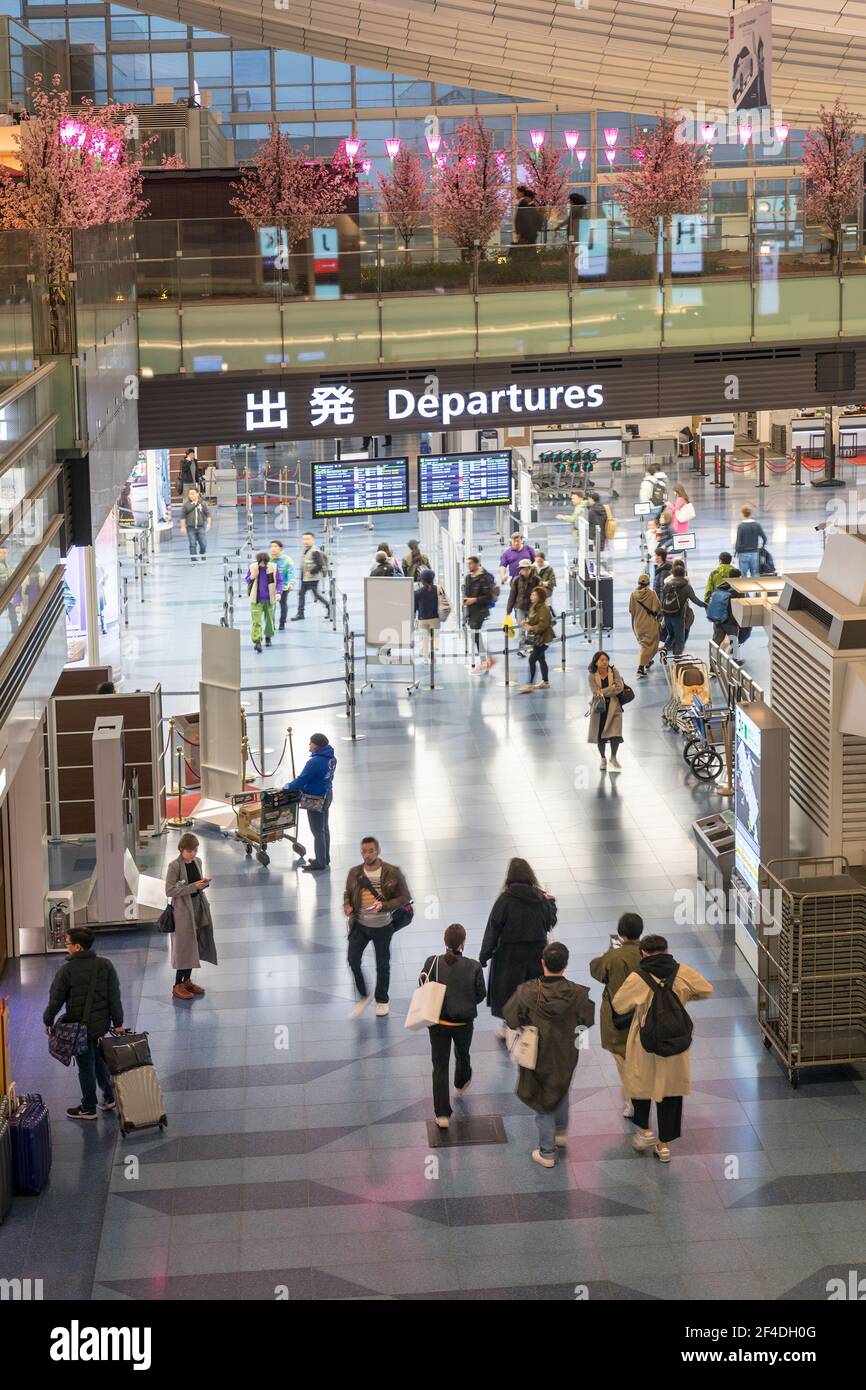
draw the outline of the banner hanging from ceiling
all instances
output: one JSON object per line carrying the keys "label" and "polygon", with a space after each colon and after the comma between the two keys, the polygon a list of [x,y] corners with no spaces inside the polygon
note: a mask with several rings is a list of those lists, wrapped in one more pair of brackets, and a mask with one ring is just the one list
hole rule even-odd
{"label": "banner hanging from ceiling", "polygon": [[738,9],[729,16],[729,100],[732,110],[753,110],[771,106],[772,28],[772,5],[769,0],[760,1]]}

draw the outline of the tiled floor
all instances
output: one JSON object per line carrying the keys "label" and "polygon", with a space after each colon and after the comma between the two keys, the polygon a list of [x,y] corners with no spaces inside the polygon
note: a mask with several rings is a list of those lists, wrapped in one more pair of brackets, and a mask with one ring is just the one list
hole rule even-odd
{"label": "tiled floor", "polygon": [[[296,874],[289,848],[278,847],[267,871],[245,860],[237,843],[203,834],[221,964],[201,972],[208,994],[189,1006],[172,1001],[164,940],[134,932],[102,940],[121,972],[129,1022],[149,1031],[170,1114],[169,1130],[119,1142],[111,1119],[81,1131],[62,1117],[76,1082],[47,1058],[38,1015],[57,959],[15,961],[2,980],[13,999],[15,1072],[20,1086],[44,1093],[54,1114],[55,1162],[50,1186],[40,1199],[18,1199],[0,1234],[0,1275],[43,1277],[48,1296],[112,1299],[290,1298],[565,1299],[584,1286],[595,1299],[825,1298],[825,1282],[866,1260],[866,1072],[850,1069],[804,1075],[796,1093],[759,1042],[751,980],[727,929],[673,925],[674,893],[695,883],[690,822],[716,805],[714,792],[688,779],[676,738],[660,725],[663,678],[656,670],[626,714],[625,768],[619,780],[598,774],[596,750],[586,744],[586,643],[568,641],[568,671],[553,670],[550,692],[526,697],[504,687],[501,664],[481,683],[459,663],[440,666],[436,692],[369,691],[360,698],[358,744],[349,743],[337,709],[305,709],[341,701],[340,684],[265,692],[266,723],[266,761],[272,766],[291,722],[297,756],[318,727],[333,737],[339,758],[332,826],[334,871],[329,878]],[[593,1034],[575,1075],[568,1153],[553,1172],[531,1164],[535,1122],[513,1095],[514,1076],[483,1007],[475,1035],[473,1087],[456,1114],[501,1117],[508,1143],[432,1149],[425,1125],[431,1114],[428,1040],[402,1030],[403,1013],[420,965],[449,921],[463,921],[474,953],[510,855],[527,856],[560,905],[557,934],[572,950],[569,973],[581,982],[621,911],[634,908],[715,985],[713,999],[695,1007],[694,1088],[670,1168],[631,1151],[612,1062]],[[178,545],[158,558],[124,640],[130,687],[160,679],[167,691],[193,691],[198,677],[196,624],[220,619],[223,553],[237,545],[233,518],[220,518],[208,565],[192,569]],[[403,865],[417,901],[416,921],[394,942],[391,1016],[353,1021],[340,892],[362,833],[378,834],[385,857]],[[253,711],[256,685],[319,679],[342,672],[341,641],[316,610],[258,657],[244,636],[244,677]],[[761,510],[779,568],[816,568],[825,498],[780,481],[762,495]],[[631,508],[638,477],[623,480],[616,554],[616,628],[608,647],[628,675],[636,660],[624,607],[639,567]],[[738,477],[725,495],[696,484],[699,547],[690,567],[701,584],[752,485]],[[346,530],[333,555],[356,624],[373,538],[365,530]],[[743,654],[756,679],[767,680],[766,639],[758,632]],[[413,530],[390,519],[374,533],[401,544]],[[172,834],[150,848],[147,860],[162,865],[176,842]],[[552,523],[550,553],[560,556],[568,528]],[[187,708],[192,697],[170,694],[166,710]],[[698,614],[694,637],[705,642],[708,627]]]}

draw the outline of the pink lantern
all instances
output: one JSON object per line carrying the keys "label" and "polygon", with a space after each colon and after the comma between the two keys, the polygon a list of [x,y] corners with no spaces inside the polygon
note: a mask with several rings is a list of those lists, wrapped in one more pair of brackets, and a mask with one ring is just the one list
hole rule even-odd
{"label": "pink lantern", "polygon": [[350,162],[354,160],[360,148],[360,140],[354,136],[345,139],[344,146],[346,155]]}
{"label": "pink lantern", "polygon": [[371,171],[372,167],[372,160],[368,158],[362,161],[360,166],[363,174],[368,176]]}
{"label": "pink lantern", "polygon": [[400,149],[401,142],[400,138],[394,137],[385,139],[385,145],[388,156],[391,160],[395,159]]}
{"label": "pink lantern", "polygon": [[604,128],[604,137],[606,145],[609,149],[613,149],[617,144],[619,132],[617,128]]}
{"label": "pink lantern", "polygon": [[739,126],[739,138],[740,142],[744,147],[750,142],[752,134],[752,124],[744,124]]}
{"label": "pink lantern", "polygon": [[70,119],[63,122],[59,128],[59,138],[61,143],[76,148],[80,148],[84,145],[87,134],[87,129],[82,123],[74,119]]}
{"label": "pink lantern", "polygon": [[713,124],[704,124],[701,128],[701,139],[704,145],[708,145],[714,142],[716,133],[716,126]]}
{"label": "pink lantern", "polygon": [[790,132],[790,127],[785,123],[780,123],[775,126],[775,133],[777,142],[784,144],[787,139]]}
{"label": "pink lantern", "polygon": [[572,130],[566,130],[564,133],[564,138],[566,146],[570,151],[574,152],[579,142],[579,132]]}
{"label": "pink lantern", "polygon": [[617,155],[617,151],[614,149],[606,149],[605,153],[608,163],[612,166],[616,159]]}
{"label": "pink lantern", "polygon": [[530,132],[530,139],[533,149],[537,154],[544,144],[546,136],[546,131],[542,129],[532,129]]}
{"label": "pink lantern", "polygon": [[587,155],[587,151],[583,149],[579,149],[574,152],[579,165],[582,168],[585,162]]}
{"label": "pink lantern", "polygon": [[433,157],[438,153],[441,145],[441,138],[437,133],[436,135],[429,134],[425,137],[430,156]]}

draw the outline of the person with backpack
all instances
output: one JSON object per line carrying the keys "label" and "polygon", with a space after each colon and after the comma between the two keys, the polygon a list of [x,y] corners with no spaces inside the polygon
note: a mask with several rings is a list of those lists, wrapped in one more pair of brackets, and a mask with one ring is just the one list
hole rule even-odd
{"label": "person with backpack", "polygon": [[[542,953],[550,932],[557,921],[557,907],[553,896],[543,891],[532,868],[524,858],[512,858],[509,862],[503,887],[490,912],[479,957],[482,968],[491,963],[487,998],[492,1015],[501,1020],[505,1003],[524,981],[536,979],[541,975]],[[502,1025],[496,1032],[500,1038],[505,1038],[505,1029]]]}
{"label": "person with backpack", "polygon": [[402,577],[402,571],[401,566],[394,555],[389,544],[385,542],[380,542],[378,548],[379,551],[384,553],[391,568],[392,574],[398,577]]}
{"label": "person with backpack", "polygon": [[675,657],[681,655],[685,647],[686,635],[690,626],[688,610],[689,601],[706,610],[707,605],[696,595],[687,576],[684,562],[678,559],[673,563],[670,575],[663,585],[661,607],[664,623],[664,650],[670,649]]}
{"label": "person with backpack", "polygon": [[[616,668],[612,665],[606,652],[600,650],[593,657],[589,667],[590,711],[588,742],[596,744],[600,757],[600,769],[617,773],[622,769],[617,756],[622,741],[622,706],[619,698],[627,687]],[[611,755],[609,764],[606,757],[606,747],[609,742]]]}
{"label": "person with backpack", "polygon": [[[629,974],[610,1002],[617,1015],[633,1013],[627,1040],[623,1084],[633,1102],[633,1122],[638,1131],[631,1142],[637,1151],[652,1149],[663,1164],[671,1161],[670,1144],[681,1135],[683,1098],[691,1092],[690,1051],[693,1024],[685,1007],[690,1001],[711,997],[714,988],[699,972],[676,961],[669,953],[666,938],[655,934],[644,939],[640,945],[641,965]],[[649,1128],[650,1104],[655,1101],[658,1135]]]}
{"label": "person with backpack", "polygon": [[379,549],[375,556],[374,564],[370,571],[370,577],[396,577],[392,562],[384,550]]}
{"label": "person with backpack", "polygon": [[604,551],[607,538],[608,521],[612,519],[608,509],[601,502],[600,493],[593,491],[589,496],[589,504],[587,508],[587,518],[590,545],[595,546],[597,535],[599,552]]}
{"label": "person with backpack", "polygon": [[633,632],[639,646],[639,663],[637,669],[637,677],[642,678],[646,677],[652,664],[660,643],[660,603],[658,597],[651,587],[649,575],[643,573],[638,576],[637,586],[629,598],[629,614],[631,619]]}
{"label": "person with backpack", "polygon": [[524,656],[528,654],[523,638],[523,628],[532,604],[532,593],[537,584],[538,579],[531,560],[524,558],[519,563],[518,571],[510,586],[507,608],[507,616],[516,611],[516,621],[521,625],[521,636],[518,655]]}
{"label": "person with backpack", "polygon": [[65,1005],[63,1022],[83,1024],[87,1029],[87,1048],[76,1057],[82,1096],[79,1105],[67,1108],[66,1114],[69,1119],[90,1121],[97,1119],[97,1086],[102,1090],[103,1099],[98,1108],[107,1112],[115,1109],[113,1083],[97,1040],[108,1032],[122,1033],[124,1016],[119,980],[114,964],[93,950],[95,933],[87,927],[72,927],[67,934],[68,957],[53,979],[43,1017],[44,1032],[50,1036],[57,1015]]}
{"label": "person with backpack", "polygon": [[401,566],[403,575],[417,580],[421,570],[430,567],[430,562],[427,556],[421,552],[418,540],[412,538],[408,543],[408,549]]}
{"label": "person with backpack", "polygon": [[732,600],[736,595],[729,581],[741,577],[738,568],[731,567],[728,577],[719,584],[714,591],[707,606],[707,617],[713,624],[712,640],[723,650],[731,649],[735,656],[739,645],[745,643],[751,635],[752,628],[740,626],[734,616],[732,605]]}
{"label": "person with backpack", "polygon": [[461,924],[453,923],[444,932],[445,955],[430,955],[425,962],[419,980],[419,985],[431,980],[446,987],[438,1023],[429,1026],[431,1051],[434,1113],[436,1126],[447,1130],[452,1112],[449,1079],[450,1056],[453,1043],[455,1056],[454,1095],[461,1099],[470,1084],[472,1076],[470,1050],[478,1004],[484,1001],[486,993],[483,971],[479,961],[462,956],[467,933]]}
{"label": "person with backpack", "polygon": [[550,942],[541,953],[541,978],[521,985],[505,1003],[503,1013],[506,1024],[512,1029],[537,1028],[537,1053],[534,1069],[520,1065],[516,1090],[517,1097],[535,1113],[539,1141],[531,1156],[541,1167],[552,1168],[556,1165],[557,1150],[566,1148],[569,1116],[569,1092],[581,1048],[582,1037],[595,1021],[595,1008],[587,988],[564,978],[569,959],[568,949],[562,942]]}
{"label": "person with backpack", "polygon": [[710,573],[707,579],[705,590],[705,602],[709,604],[713,592],[724,580],[730,577],[733,568],[731,552],[723,551],[719,554],[717,566]]}
{"label": "person with backpack", "polygon": [[327,574],[327,561],[322,551],[316,546],[313,534],[308,532],[303,535],[303,551],[301,563],[301,582],[299,586],[299,603],[297,613],[293,616],[292,621],[303,620],[305,616],[305,608],[306,594],[310,593],[315,601],[323,604],[327,617],[330,617],[330,606],[327,599],[318,593],[319,579],[324,579]]}
{"label": "person with backpack", "polygon": [[666,475],[662,472],[655,472],[651,464],[646,464],[645,473],[639,488],[639,502],[651,504],[657,517],[664,506],[667,499],[667,482]]}
{"label": "person with backpack", "polygon": [[608,951],[590,961],[589,968],[592,977],[605,986],[600,1011],[600,1028],[601,1046],[613,1056],[619,1075],[625,1103],[623,1118],[632,1119],[633,1109],[630,1093],[625,1089],[624,1074],[626,1047],[632,1015],[614,1013],[611,1002],[630,973],[639,968],[641,961],[639,940],[643,932],[643,921],[638,913],[626,912],[620,916],[615,934],[610,935]]}
{"label": "person with backpack", "polygon": [[257,553],[254,564],[247,570],[246,581],[251,610],[251,633],[254,650],[261,654],[263,632],[266,647],[270,647],[275,628],[275,609],[282,592],[282,576],[276,563],[265,551]]}
{"label": "person with backpack", "polygon": [[672,562],[669,557],[669,552],[664,547],[658,546],[654,552],[653,589],[659,599],[660,607],[664,583],[672,571]]}
{"label": "person with backpack", "polygon": [[552,599],[553,591],[556,586],[556,574],[553,565],[549,564],[543,551],[536,551],[535,565],[538,581],[547,589],[548,600],[551,616],[555,621],[556,615],[553,606]]}
{"label": "person with backpack", "polygon": [[741,509],[741,520],[737,528],[734,548],[737,564],[743,577],[758,577],[760,570],[760,550],[767,545],[767,537],[760,523],[753,518],[751,505],[744,505]]}
{"label": "person with backpack", "polygon": [[[531,593],[531,605],[526,618],[522,625],[525,639],[528,644],[529,662],[529,681],[520,688],[520,693],[532,693],[536,688],[540,690],[549,688],[549,673],[546,658],[547,648],[555,639],[551,612],[547,602],[547,591],[544,586],[536,584]],[[540,666],[542,678],[537,688],[534,683],[536,670]]]}
{"label": "person with backpack", "polygon": [[425,567],[418,575],[419,583],[414,592],[414,610],[417,623],[422,635],[421,660],[429,660],[431,643],[435,640],[432,635],[440,629],[439,600],[439,592],[435,582],[434,571]]}
{"label": "person with backpack", "polygon": [[466,614],[466,623],[473,636],[473,670],[477,673],[488,671],[494,663],[493,659],[486,655],[486,647],[483,640],[483,626],[501,591],[492,576],[482,567],[479,556],[469,556],[463,590],[463,602]]}

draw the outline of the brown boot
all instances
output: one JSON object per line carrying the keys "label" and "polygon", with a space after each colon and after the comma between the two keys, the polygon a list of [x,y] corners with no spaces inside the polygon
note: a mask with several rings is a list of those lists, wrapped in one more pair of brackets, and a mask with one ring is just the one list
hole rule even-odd
{"label": "brown boot", "polygon": [[192,980],[185,981],[185,988],[194,995],[204,995],[206,990],[202,987],[192,982]]}
{"label": "brown boot", "polygon": [[172,990],[173,997],[185,1001],[189,1001],[193,999],[194,995],[187,987],[187,983],[181,983],[174,986]]}

